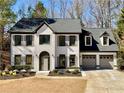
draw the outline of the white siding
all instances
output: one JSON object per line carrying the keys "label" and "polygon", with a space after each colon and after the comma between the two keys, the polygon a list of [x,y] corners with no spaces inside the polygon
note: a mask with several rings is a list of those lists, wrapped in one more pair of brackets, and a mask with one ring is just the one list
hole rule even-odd
{"label": "white siding", "polygon": [[[69,45],[69,37],[67,36],[76,36],[76,46],[68,46],[61,47],[57,45],[58,41],[57,43],[57,37],[61,34],[54,34],[54,33],[48,26],[44,24],[37,32],[36,34],[31,34],[34,36],[33,41],[34,39],[33,46],[25,46],[25,41],[24,41],[22,46],[14,46],[14,43],[13,36],[17,34],[11,34],[11,64],[14,65],[14,55],[20,54],[21,56],[22,54],[23,60],[27,54],[32,54],[33,58],[34,70],[39,71],[39,56],[41,52],[45,51],[49,53],[50,57],[50,70],[56,69],[54,68],[58,65],[54,65],[58,63],[57,58],[59,55],[60,54],[64,54],[66,55],[68,59],[67,63],[69,67],[69,56],[72,54],[76,55],[76,66],[79,67],[79,34],[62,34],[67,37],[66,39],[66,43]],[[50,35],[50,44],[45,44],[39,45],[39,35]],[[30,34],[19,34],[23,36],[28,35]],[[25,64],[25,59],[23,63]]]}
{"label": "white siding", "polygon": [[[76,67],[79,67],[79,35],[77,34],[57,34],[56,37],[55,41],[56,39],[55,43],[56,41],[56,46],[55,44],[56,48],[56,67],[57,65],[57,57],[61,54],[65,54],[67,58],[67,63],[69,68],[69,56],[74,54],[76,57]],[[59,46],[58,43],[58,36],[66,36],[66,46]],[[69,46],[69,36],[76,36],[76,45],[74,46]]]}

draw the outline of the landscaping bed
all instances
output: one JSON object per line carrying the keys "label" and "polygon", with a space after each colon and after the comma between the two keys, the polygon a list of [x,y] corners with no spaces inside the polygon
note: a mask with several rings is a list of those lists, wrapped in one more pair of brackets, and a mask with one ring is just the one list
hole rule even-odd
{"label": "landscaping bed", "polygon": [[60,69],[62,70],[55,69],[57,70],[50,71],[48,76],[82,76],[80,71],[78,69],[72,70],[66,70]]}
{"label": "landscaping bed", "polygon": [[28,77],[34,76],[36,72],[18,72],[12,71],[8,71],[6,72],[4,71],[0,73],[0,80],[5,80],[12,79],[16,79]]}

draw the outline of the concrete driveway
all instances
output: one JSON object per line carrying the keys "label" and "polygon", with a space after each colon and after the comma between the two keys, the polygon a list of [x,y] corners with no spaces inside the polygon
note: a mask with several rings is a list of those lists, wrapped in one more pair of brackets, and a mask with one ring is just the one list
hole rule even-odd
{"label": "concrete driveway", "polygon": [[124,93],[124,72],[122,72],[114,70],[97,70],[95,71],[85,71],[86,75],[87,75],[86,78],[88,79],[87,84],[86,92],[84,93]]}

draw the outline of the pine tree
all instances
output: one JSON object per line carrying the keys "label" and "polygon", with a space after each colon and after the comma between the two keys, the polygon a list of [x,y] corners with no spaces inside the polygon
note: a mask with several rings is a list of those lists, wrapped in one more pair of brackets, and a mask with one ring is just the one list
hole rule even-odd
{"label": "pine tree", "polygon": [[4,27],[8,24],[10,24],[14,22],[16,17],[16,14],[15,16],[14,12],[11,11],[11,7],[15,2],[15,0],[0,0],[0,64],[2,63],[1,59],[2,60],[1,56],[2,52],[3,41]]}
{"label": "pine tree", "polygon": [[120,37],[123,33],[124,35],[124,8],[122,8],[119,20],[117,23],[118,28],[119,32],[118,33]]}
{"label": "pine tree", "polygon": [[40,17],[45,18],[46,18],[47,11],[45,7],[43,6],[42,2],[39,1],[35,7],[35,9],[33,11],[32,17],[35,18],[42,18]]}

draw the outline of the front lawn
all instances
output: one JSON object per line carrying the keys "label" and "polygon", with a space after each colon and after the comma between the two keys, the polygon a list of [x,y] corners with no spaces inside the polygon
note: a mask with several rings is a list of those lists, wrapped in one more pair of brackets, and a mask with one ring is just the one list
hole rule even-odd
{"label": "front lawn", "polygon": [[0,82],[0,93],[85,93],[84,90],[85,92],[86,84],[86,80],[85,80],[81,78],[62,78],[64,79],[55,78],[57,79],[53,78],[55,79],[49,78],[41,78],[33,77],[31,78],[25,79],[13,80],[15,81],[11,80],[13,81],[8,80],[4,81],[2,79],[2,83],[0,80],[1,84]]}

